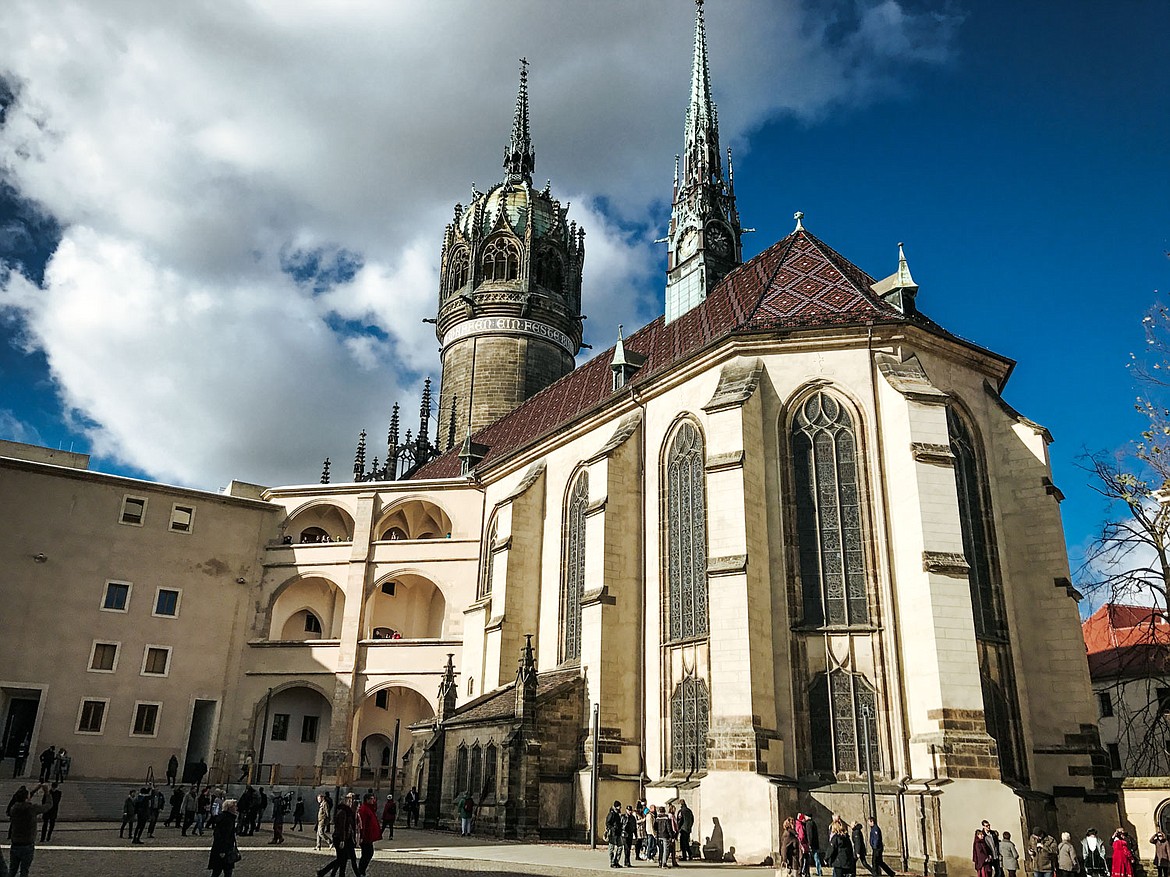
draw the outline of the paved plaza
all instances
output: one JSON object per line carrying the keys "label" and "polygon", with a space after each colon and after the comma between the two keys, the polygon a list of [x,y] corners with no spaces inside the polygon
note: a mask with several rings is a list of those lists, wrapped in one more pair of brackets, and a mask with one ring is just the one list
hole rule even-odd
{"label": "paved plaza", "polygon": [[[409,877],[439,877],[480,873],[558,877],[610,871],[604,846],[595,850],[579,845],[509,843],[481,838],[464,839],[445,832],[397,829],[394,840],[381,841],[369,873],[374,877],[402,875]],[[210,831],[202,837],[182,837],[176,830],[157,827],[155,838],[138,847],[118,838],[116,823],[59,823],[50,844],[38,845],[32,875],[79,875],[83,877],[176,877],[205,873],[211,838]],[[256,836],[239,839],[243,858],[234,873],[240,877],[288,877],[292,875],[310,875],[330,859],[327,853],[313,851],[313,834],[286,831],[286,843],[280,847],[269,845],[270,830]],[[750,873],[768,875],[777,873],[771,868],[689,863],[680,867],[723,875]],[[658,870],[649,863],[635,863],[635,870]]]}

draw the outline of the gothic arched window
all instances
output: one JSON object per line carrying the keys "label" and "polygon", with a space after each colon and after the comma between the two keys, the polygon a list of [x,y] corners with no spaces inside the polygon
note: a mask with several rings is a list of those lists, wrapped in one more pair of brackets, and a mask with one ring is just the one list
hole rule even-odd
{"label": "gothic arched window", "polygon": [[519,275],[519,254],[515,246],[504,237],[499,237],[489,243],[485,249],[483,257],[483,277],[484,281],[501,280],[515,280]]}
{"label": "gothic arched window", "polygon": [[702,680],[693,675],[687,675],[676,687],[671,699],[671,770],[685,772],[705,769],[707,762],[707,740],[710,704],[707,686]]}
{"label": "gothic arched window", "polygon": [[546,249],[539,253],[536,265],[536,279],[537,283],[554,292],[561,292],[563,280],[563,271],[561,259],[554,251]]}
{"label": "gothic arched window", "polygon": [[951,449],[955,456],[955,474],[964,552],[970,568],[968,572],[976,636],[1002,638],[1006,636],[1006,620],[1004,616],[1002,595],[991,547],[990,521],[985,503],[974,442],[970,431],[963,420],[951,407],[947,409],[947,421]]}
{"label": "gothic arched window", "polygon": [[667,617],[666,634],[669,641],[706,636],[708,632],[707,551],[704,442],[699,431],[691,422],[684,422],[677,431],[667,453],[664,484],[667,525]]}
{"label": "gothic arched window", "polygon": [[481,566],[479,584],[477,591],[477,600],[489,596],[492,592],[492,583],[494,567],[493,549],[496,542],[498,529],[496,516],[493,515],[483,547],[483,555]]}
{"label": "gothic arched window", "polygon": [[856,435],[850,415],[839,401],[825,393],[816,393],[800,406],[793,421],[791,438],[795,484],[797,536],[804,619],[806,624],[850,625],[868,623],[869,617],[862,526]]}
{"label": "gothic arched window", "polygon": [[460,246],[451,256],[448,269],[448,293],[454,292],[462,288],[468,282],[469,274],[469,257],[467,249]]}
{"label": "gothic arched window", "polygon": [[872,767],[876,772],[880,767],[880,752],[877,735],[875,690],[864,676],[839,669],[827,674],[818,674],[809,689],[809,701],[812,761],[814,769],[831,772],[858,772],[866,770],[863,721],[869,726],[870,756]]}
{"label": "gothic arched window", "polygon": [[494,743],[489,743],[484,752],[484,775],[483,788],[485,795],[489,798],[494,798],[497,793],[497,772],[498,750]]}
{"label": "gothic arched window", "polygon": [[456,796],[469,790],[468,779],[469,754],[466,745],[462,744],[457,749],[456,759],[455,786],[454,792]]}
{"label": "gothic arched window", "polygon": [[565,527],[563,537],[563,557],[561,605],[561,661],[579,660],[581,651],[581,599],[584,588],[585,570],[585,514],[588,503],[588,475],[583,470],[574,482],[569,494],[565,516]]}
{"label": "gothic arched window", "polygon": [[996,741],[1001,773],[1005,779],[1024,780],[1026,775],[1021,722],[1019,713],[1002,583],[996,559],[993,524],[978,452],[973,433],[964,419],[954,408],[947,408],[947,420],[950,446],[955,458],[956,491],[964,551],[969,567],[968,576],[987,731]]}
{"label": "gothic arched window", "polygon": [[478,742],[472,746],[470,759],[469,782],[468,789],[473,796],[481,795],[483,783],[483,750]]}

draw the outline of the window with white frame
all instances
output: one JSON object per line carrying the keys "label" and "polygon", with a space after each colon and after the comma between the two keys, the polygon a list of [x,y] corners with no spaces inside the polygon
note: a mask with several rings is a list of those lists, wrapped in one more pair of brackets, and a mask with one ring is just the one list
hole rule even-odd
{"label": "window with white frame", "polygon": [[153,737],[157,736],[159,718],[161,710],[161,704],[156,702],[139,702],[135,704],[133,720],[130,732],[131,736]]}
{"label": "window with white frame", "polygon": [[91,672],[97,672],[112,673],[116,671],[118,658],[119,644],[115,642],[104,642],[95,640],[92,645],[88,669]]}
{"label": "window with white frame", "polygon": [[156,600],[153,615],[160,617],[174,617],[178,615],[181,593],[180,589],[158,587],[156,595]]}
{"label": "window with white frame", "polygon": [[171,648],[166,646],[147,645],[145,649],[141,675],[165,676],[169,675],[169,666],[171,654]]}
{"label": "window with white frame", "polygon": [[190,505],[175,503],[172,507],[169,529],[173,532],[177,532],[188,533],[192,530],[195,511],[195,507]]}
{"label": "window with white frame", "polygon": [[79,707],[76,730],[77,734],[99,734],[103,733],[108,703],[108,698],[88,698],[82,700]]}
{"label": "window with white frame", "polygon": [[102,600],[100,608],[104,611],[127,612],[132,586],[131,582],[107,581],[104,588]]}
{"label": "window with white frame", "polygon": [[144,522],[147,503],[146,497],[126,495],[123,499],[119,519],[120,523],[132,526],[142,526]]}

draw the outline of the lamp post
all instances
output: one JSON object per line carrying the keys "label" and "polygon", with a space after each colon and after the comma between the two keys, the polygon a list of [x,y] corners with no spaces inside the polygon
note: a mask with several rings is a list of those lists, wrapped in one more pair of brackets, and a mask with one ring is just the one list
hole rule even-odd
{"label": "lamp post", "polygon": [[[270,702],[273,688],[269,687],[265,696],[264,715],[261,731],[261,736],[257,762],[254,769],[259,772],[264,761],[265,747],[268,731],[268,726]],[[252,781],[251,776],[248,781]]]}
{"label": "lamp post", "polygon": [[871,745],[869,729],[870,722],[873,717],[873,711],[868,703],[862,703],[860,711],[862,719],[866,771],[867,775],[869,802],[869,817],[877,822],[875,783],[871,760]]}
{"label": "lamp post", "polygon": [[396,782],[399,745],[400,725],[401,719],[396,717],[393,745],[393,754],[391,759],[390,794],[393,795],[396,793]]}

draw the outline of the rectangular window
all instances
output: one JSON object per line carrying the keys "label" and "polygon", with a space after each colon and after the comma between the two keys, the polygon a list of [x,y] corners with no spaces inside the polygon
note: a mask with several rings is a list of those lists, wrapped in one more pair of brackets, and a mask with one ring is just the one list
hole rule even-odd
{"label": "rectangular window", "polygon": [[1122,771],[1122,766],[1118,743],[1110,743],[1106,746],[1110,762],[1111,769],[1118,772]]}
{"label": "rectangular window", "polygon": [[1158,710],[1159,714],[1164,715],[1170,713],[1170,687],[1158,687],[1156,691]]}
{"label": "rectangular window", "polygon": [[288,738],[288,732],[290,721],[290,714],[278,714],[273,715],[271,730],[271,739],[274,741],[286,741]]}
{"label": "rectangular window", "polygon": [[131,736],[140,736],[153,737],[157,735],[158,721],[161,705],[157,703],[150,703],[138,702],[135,706],[133,725],[131,731]]}
{"label": "rectangular window", "polygon": [[123,612],[127,611],[129,598],[132,587],[130,583],[111,581],[106,583],[101,609],[108,611]]}
{"label": "rectangular window", "polygon": [[169,671],[169,662],[171,651],[170,647],[148,645],[145,650],[141,675],[148,675],[167,676]]}
{"label": "rectangular window", "polygon": [[388,690],[384,689],[375,693],[375,707],[385,710],[388,709]]}
{"label": "rectangular window", "polygon": [[317,743],[318,731],[319,717],[315,715],[307,715],[303,717],[302,725],[301,740],[302,743]]}
{"label": "rectangular window", "polygon": [[393,579],[382,584],[381,589],[382,593],[389,596],[395,596],[396,583]]}
{"label": "rectangular window", "polygon": [[117,643],[98,642],[94,641],[88,670],[95,672],[115,672],[117,663],[118,647]]}
{"label": "rectangular window", "polygon": [[102,734],[108,699],[86,699],[81,701],[78,716],[76,732],[80,734]]}
{"label": "rectangular window", "polygon": [[120,516],[120,523],[133,526],[143,526],[147,502],[146,498],[130,496],[125,496],[123,499]]}
{"label": "rectangular window", "polygon": [[174,504],[172,508],[170,523],[170,530],[173,532],[191,532],[195,510],[193,506]]}
{"label": "rectangular window", "polygon": [[167,617],[175,617],[178,613],[180,594],[179,589],[159,588],[157,592],[156,603],[153,614],[156,616]]}
{"label": "rectangular window", "polygon": [[1101,718],[1112,717],[1114,713],[1112,698],[1110,693],[1106,691],[1098,692],[1099,712]]}

